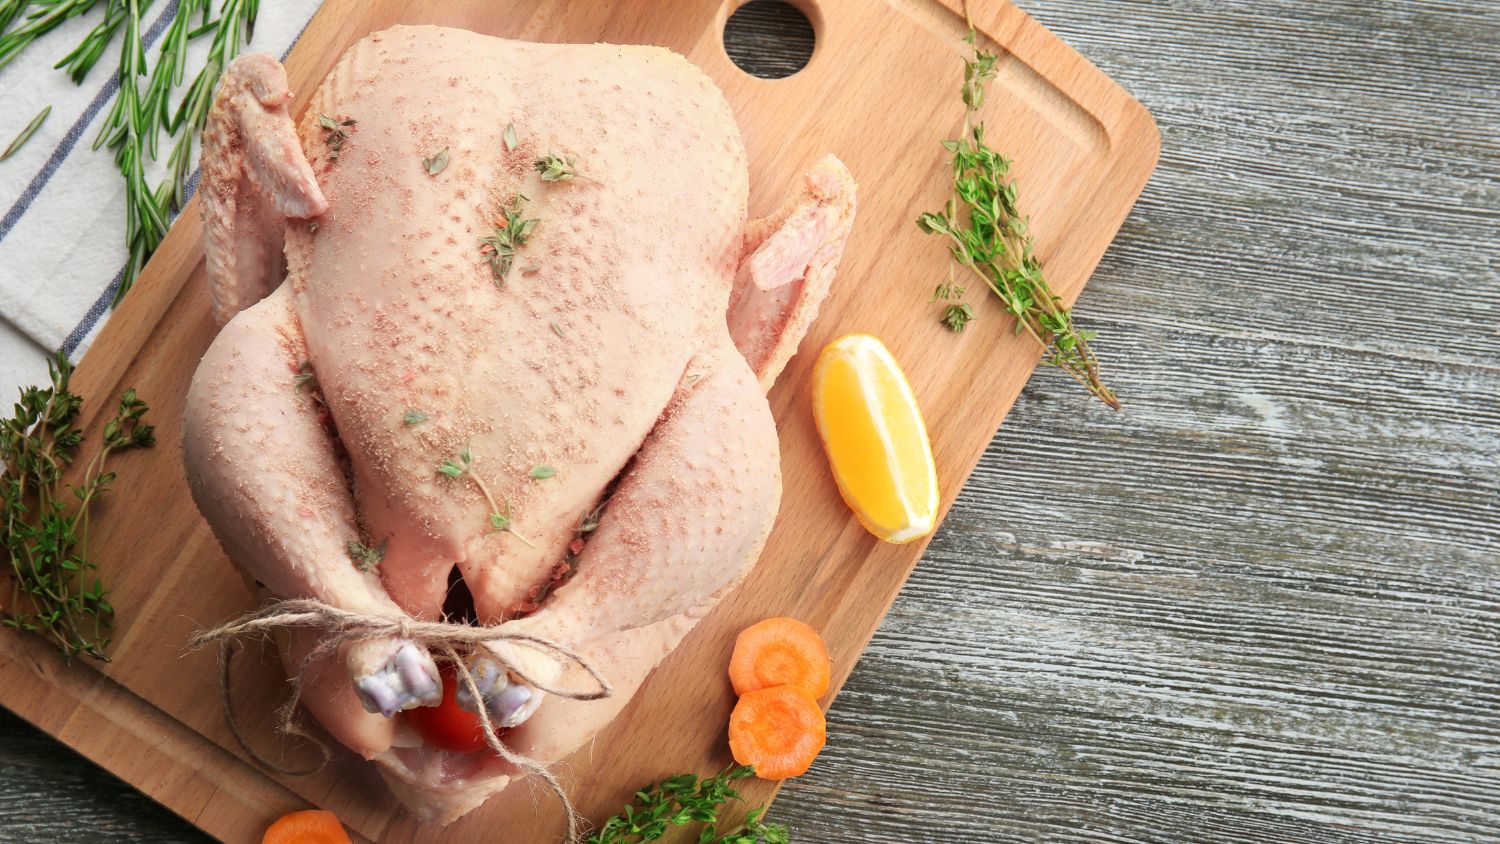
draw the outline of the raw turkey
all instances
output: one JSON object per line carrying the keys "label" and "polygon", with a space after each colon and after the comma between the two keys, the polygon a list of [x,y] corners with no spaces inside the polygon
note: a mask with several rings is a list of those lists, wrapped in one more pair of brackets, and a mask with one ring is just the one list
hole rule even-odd
{"label": "raw turkey", "polygon": [[[515,750],[544,762],[564,758],[612,720],[654,667],[753,566],[776,516],[781,488],[777,434],[764,394],[798,345],[827,291],[854,218],[854,181],[833,156],[812,163],[796,195],[768,219],[747,220],[747,163],[739,131],[722,93],[691,63],[661,47],[522,43],[437,27],[400,27],[368,36],[345,53],[296,118],[283,67],[266,55],[244,55],[225,71],[204,136],[202,209],[212,310],[222,328],[193,377],[185,423],[184,454],[194,498],[230,557],[262,598],[313,598],[359,613],[440,619],[456,588],[468,591],[476,621],[561,642],[604,668],[616,692],[598,702],[549,697],[504,668],[500,656],[541,685],[579,686],[579,670],[522,645],[493,644],[468,655],[487,709]],[[334,737],[378,765],[395,792],[421,819],[446,824],[504,787],[517,772],[488,752],[452,753],[428,745],[407,726],[401,711],[438,702],[442,679],[423,645],[397,638],[360,642],[310,666],[303,702]],[[290,674],[302,666],[320,634],[304,629],[286,637],[281,651]]]}

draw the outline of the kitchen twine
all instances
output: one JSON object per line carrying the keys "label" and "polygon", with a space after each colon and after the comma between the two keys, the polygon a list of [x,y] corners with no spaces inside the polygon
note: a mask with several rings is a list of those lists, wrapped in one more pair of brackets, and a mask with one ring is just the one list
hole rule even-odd
{"label": "kitchen twine", "polygon": [[[189,639],[189,647],[194,651],[216,642],[220,645],[220,677],[219,692],[227,723],[239,746],[257,763],[285,775],[305,775],[320,771],[332,758],[327,745],[299,727],[294,716],[309,665],[349,643],[387,637],[402,637],[435,650],[453,665],[474,701],[482,699],[468,666],[459,658],[458,649],[496,641],[512,642],[557,657],[584,670],[598,687],[590,690],[557,689],[538,682],[499,655],[490,654],[526,683],[557,698],[587,701],[602,699],[613,695],[613,687],[596,667],[576,652],[555,641],[546,638],[499,628],[418,620],[403,616],[376,615],[351,612],[314,599],[279,600],[213,629],[198,632]],[[277,732],[306,740],[317,747],[323,759],[310,769],[290,769],[269,761],[250,746],[239,727],[230,698],[230,668],[235,640],[248,636],[264,636],[276,630],[298,627],[322,628],[326,635],[304,660],[292,682],[292,695],[277,713]],[[560,781],[544,763],[511,750],[497,737],[486,707],[478,706],[477,711],[488,747],[505,761],[542,779],[559,799],[566,813],[569,843],[578,840],[580,818]]]}

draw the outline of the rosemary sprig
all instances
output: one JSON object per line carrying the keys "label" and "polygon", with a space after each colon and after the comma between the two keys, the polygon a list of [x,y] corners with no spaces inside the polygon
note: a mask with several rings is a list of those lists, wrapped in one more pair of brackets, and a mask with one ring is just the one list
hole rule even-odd
{"label": "rosemary sprig", "polygon": [[[171,187],[171,208],[180,209],[185,201],[185,185],[192,168],[194,139],[205,124],[212,102],[213,93],[223,69],[238,55],[240,48],[251,40],[260,0],[222,0],[219,19],[209,22],[209,0],[194,0],[195,8],[200,10],[203,24],[188,33],[189,41],[208,32],[213,32],[207,62],[190,84],[177,110],[167,119],[165,109],[162,113],[167,133],[178,138],[168,159]],[[179,2],[179,17],[189,11]],[[181,79],[181,62],[174,78]],[[188,130],[180,131],[185,124]]]}
{"label": "rosemary sprig", "polygon": [[30,0],[0,0],[0,35],[3,35],[10,25],[30,4]]}
{"label": "rosemary sprig", "polygon": [[25,144],[40,127],[49,115],[52,107],[48,104],[42,111],[31,120],[28,124],[0,155],[0,161],[4,161],[22,148]]}
{"label": "rosemary sprig", "polygon": [[762,821],[764,810],[759,808],[750,811],[742,824],[721,834],[717,828],[719,811],[729,802],[742,799],[731,783],[754,775],[750,766],[729,767],[716,776],[701,778],[691,773],[677,775],[636,793],[634,803],[624,806],[621,813],[605,821],[587,840],[588,844],[633,844],[658,840],[672,828],[704,823],[697,838],[700,843],[723,844],[789,844],[790,836],[787,828]]}
{"label": "rosemary sprig", "polygon": [[[24,0],[10,0],[0,3],[0,37],[0,69],[5,66],[34,41],[71,18],[85,13],[98,4],[99,0]],[[25,14],[25,22],[14,30],[4,32],[15,19]],[[36,6],[35,10],[26,15],[29,6]]]}
{"label": "rosemary sprig", "polygon": [[[974,48],[973,58],[966,59],[961,97],[967,109],[960,139],[943,141],[943,147],[953,155],[954,192],[941,212],[923,212],[916,221],[922,231],[944,237],[955,262],[971,271],[999,298],[1006,311],[1016,318],[1016,332],[1028,334],[1044,351],[1042,362],[1066,372],[1113,410],[1121,407],[1116,395],[1100,379],[1099,364],[1090,343],[1096,334],[1076,328],[1070,311],[1052,291],[1035,256],[1027,218],[1019,212],[1017,185],[1009,176],[1011,161],[985,144],[984,124],[972,122],[984,101],[986,83],[994,78],[998,56],[978,48],[974,29],[965,40]],[[961,301],[964,291],[950,280],[947,285],[939,285],[932,301],[947,300],[941,320],[953,331],[961,331],[974,316],[972,307]]]}
{"label": "rosemary sprig", "polygon": [[[221,0],[219,17],[208,28],[211,0],[179,0],[176,12],[163,35],[160,54],[143,95],[137,85],[138,78],[147,74],[139,18],[150,0],[109,0],[110,7],[123,10],[124,45],[119,72],[120,88],[96,144],[115,149],[117,166],[126,180],[127,198],[126,239],[129,257],[112,305],[120,303],[167,232],[170,217],[186,203],[186,183],[193,169],[193,145],[208,116],[214,89],[222,72],[252,35],[260,0]],[[187,41],[212,31],[213,35],[205,65],[190,83],[176,111],[171,110],[170,97],[185,75]],[[176,139],[167,161],[168,176],[152,190],[144,175],[147,160],[156,160],[159,130]],[[98,56],[88,59],[84,55],[67,64],[71,73],[85,73]],[[203,23],[194,27],[191,20],[196,14]]]}
{"label": "rosemary sprig", "polygon": [[482,479],[474,471],[474,459],[471,448],[467,445],[453,458],[447,459],[440,463],[437,470],[438,474],[445,477],[455,479],[466,477],[472,480],[489,506],[488,523],[496,532],[508,532],[526,545],[535,548],[535,544],[514,530],[512,526],[513,518],[508,498],[504,500],[504,507],[500,506]]}
{"label": "rosemary sprig", "polygon": [[505,209],[503,224],[497,223],[494,233],[480,240],[480,253],[487,256],[496,287],[503,287],[517,253],[525,244],[539,222],[538,218],[525,218],[522,213],[523,205],[529,199],[523,194],[517,194],[511,205]]}
{"label": "rosemary sprig", "polygon": [[425,412],[415,409],[410,409],[404,412],[402,419],[404,425],[408,427],[412,427],[427,421],[429,417]]}
{"label": "rosemary sprig", "polygon": [[556,471],[554,467],[546,464],[538,464],[533,466],[529,473],[530,477],[534,479],[541,480],[549,479],[556,476]]}
{"label": "rosemary sprig", "polygon": [[578,178],[593,181],[591,178],[578,172],[574,158],[561,156],[549,152],[534,162],[533,167],[541,176],[544,181],[557,182]]}
{"label": "rosemary sprig", "polygon": [[0,625],[49,637],[68,658],[83,655],[105,661],[114,609],[87,551],[89,508],[115,479],[115,473],[106,470],[110,454],[154,444],[154,428],[143,420],[148,407],[131,389],[123,393],[116,413],[103,427],[103,446],[85,467],[79,486],[63,484],[63,472],[75,459],[84,434],[75,425],[83,399],[68,390],[73,367],[61,351],[49,365],[51,387],[23,389],[12,418],[0,421],[0,460],[7,468],[0,480],[0,540],[11,585],[10,605],[0,612]]}
{"label": "rosemary sprig", "polygon": [[88,34],[82,42],[53,67],[60,69],[65,69],[72,80],[77,84],[81,83],[112,41],[124,22],[126,14],[125,4],[112,0],[107,4],[104,17]]}

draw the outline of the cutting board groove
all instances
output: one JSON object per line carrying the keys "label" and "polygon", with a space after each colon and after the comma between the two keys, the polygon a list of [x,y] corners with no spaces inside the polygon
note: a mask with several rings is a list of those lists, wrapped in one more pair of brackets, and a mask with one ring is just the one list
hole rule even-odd
{"label": "cutting board groove", "polygon": [[[1038,352],[1015,334],[994,302],[973,297],[981,317],[962,335],[947,334],[924,299],[946,270],[943,249],[912,225],[917,212],[941,205],[950,173],[937,140],[957,133],[963,115],[957,98],[964,23],[956,9],[937,0],[802,0],[818,36],[808,67],[783,80],[747,76],[724,54],[721,31],[734,0],[681,0],[652,4],[549,0],[495,4],[481,0],[328,0],[286,61],[293,88],[305,97],[344,48],[367,33],[398,23],[434,23],[529,40],[661,44],[689,56],[723,87],[740,121],[751,163],[751,214],[772,211],[810,162],[829,150],[847,162],[860,184],[859,218],[829,303],[770,397],[781,435],[785,495],[778,524],[756,572],[655,673],[613,726],[559,767],[581,809],[595,820],[609,815],[643,783],[683,770],[712,771],[728,762],[722,730],[733,698],[722,672],[735,630],[768,614],[794,614],[824,631],[834,662],[834,689],[840,687],[925,545],[882,545],[863,531],[844,508],[828,475],[805,400],[813,351],[843,332],[879,334],[903,362],[926,411],[947,508],[1037,363]],[[85,397],[92,442],[115,395],[133,385],[152,403],[160,446],[120,458],[121,484],[95,515],[95,547],[120,614],[111,664],[67,666],[40,643],[0,634],[0,702],[221,839],[251,842],[275,814],[310,803],[335,810],[361,837],[392,842],[440,838],[399,812],[372,768],[346,756],[314,777],[274,778],[241,758],[219,711],[212,654],[183,652],[188,633],[247,610],[252,601],[189,500],[177,447],[185,386],[214,333],[208,314],[197,209],[190,206],[81,365],[74,384]],[[1006,3],[974,8],[975,24],[1004,54],[985,112],[994,142],[1011,156],[1051,284],[1070,302],[1076,297],[1154,168],[1160,137],[1141,105],[1021,11]],[[441,834],[442,841],[546,841],[560,834],[560,815],[553,802],[521,783]],[[287,691],[281,669],[269,651],[252,649],[236,665],[236,707],[257,747],[278,747],[268,714]],[[751,805],[774,796],[771,783],[746,788]]]}

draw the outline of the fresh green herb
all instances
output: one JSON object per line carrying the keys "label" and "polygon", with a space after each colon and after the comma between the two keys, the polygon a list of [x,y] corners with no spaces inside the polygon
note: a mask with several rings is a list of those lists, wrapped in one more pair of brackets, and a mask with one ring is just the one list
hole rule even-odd
{"label": "fresh green herb", "polygon": [[553,478],[556,474],[556,470],[548,464],[536,464],[530,471],[530,477],[541,480]]}
{"label": "fresh green herb", "polygon": [[542,583],[530,600],[539,605],[553,589],[565,582],[572,574],[585,546],[585,540],[587,536],[597,530],[608,500],[607,496],[595,508],[583,514],[575,530],[575,537],[569,544],[562,564],[563,568],[559,575]]}
{"label": "fresh green herb", "polygon": [[982,108],[986,94],[987,84],[995,78],[998,54],[985,52],[977,47],[977,32],[971,26],[965,40],[974,50],[973,58],[965,61],[964,83],[961,92],[961,98],[970,117]]}
{"label": "fresh green herb", "polygon": [[383,560],[387,550],[388,540],[382,540],[378,546],[368,546],[359,541],[348,541],[347,546],[347,552],[359,570],[363,572],[367,572],[375,570]]}
{"label": "fresh green herb", "polygon": [[[161,38],[160,55],[143,94],[138,83],[148,73],[140,20],[153,0],[103,0],[104,16],[73,51],[56,64],[76,83],[82,81],[118,35],[121,40],[117,93],[93,148],[110,147],[126,186],[126,226],[127,262],[112,304],[117,304],[130,289],[144,265],[164,237],[170,216],[184,205],[187,179],[194,163],[193,143],[205,122],[219,76],[252,34],[260,0],[220,0],[218,19],[208,21],[213,0],[179,0],[167,14],[170,20]],[[100,0],[0,0],[0,69],[33,42],[60,25],[101,5]],[[183,81],[188,41],[212,31],[213,37],[205,65],[193,80],[175,112],[168,101]],[[168,158],[169,177],[152,190],[144,177],[146,162],[158,158],[158,132],[177,139]],[[12,30],[9,26],[24,15],[24,21]],[[202,22],[192,26],[195,16]]]}
{"label": "fresh green herb", "polygon": [[590,179],[577,171],[574,159],[550,153],[535,161],[533,167],[541,176],[544,181],[553,182],[565,181],[575,178]]}
{"label": "fresh green herb", "polygon": [[[186,183],[194,166],[193,143],[206,122],[221,72],[238,56],[241,46],[249,42],[253,34],[260,0],[221,0],[219,16],[215,21],[209,22],[210,0],[178,1],[178,17],[185,21],[190,20],[195,10],[203,23],[188,33],[188,40],[212,33],[206,64],[193,79],[177,109],[172,112],[168,106],[168,91],[163,89],[159,95],[162,106],[161,119],[167,134],[179,137],[168,159],[171,176],[171,208],[180,209],[186,200]],[[155,72],[177,84],[181,81],[186,60],[186,49],[182,42],[174,39],[179,27],[178,20],[174,19],[174,27],[163,39],[162,58]]]}
{"label": "fresh green herb", "polygon": [[966,303],[951,304],[946,306],[941,320],[950,330],[956,333],[961,333],[969,322],[975,318],[975,314],[971,305]]}
{"label": "fresh green herb", "polygon": [[504,501],[504,507],[500,506],[484,482],[474,471],[474,458],[470,447],[466,445],[454,458],[448,459],[439,464],[437,471],[442,476],[455,479],[463,477],[471,479],[489,506],[488,523],[496,532],[509,532],[520,541],[531,547],[536,547],[532,542],[512,529],[513,517],[508,499]]}
{"label": "fresh green herb", "polygon": [[125,181],[127,242],[131,253],[121,288],[127,286],[166,234],[171,211],[166,182],[153,192],[146,181],[145,166],[154,148],[158,126],[159,109],[153,109],[139,88],[139,80],[148,74],[141,28],[141,3],[129,0],[123,4],[123,36],[117,78],[117,94],[93,144],[95,151],[104,146],[114,150],[116,164]]}
{"label": "fresh green herb", "polygon": [[539,222],[538,218],[525,218],[522,212],[527,196],[518,194],[509,207],[504,210],[505,219],[503,225],[498,223],[493,234],[480,240],[482,254],[487,256],[496,286],[502,287],[513,264],[517,251],[526,245],[527,240]]}
{"label": "fresh green herb", "polygon": [[[1018,211],[1016,182],[1008,176],[1012,162],[985,144],[984,124],[973,121],[984,100],[986,83],[995,77],[998,56],[979,49],[972,28],[966,41],[975,48],[973,58],[966,60],[961,96],[967,110],[960,139],[943,141],[943,147],[953,155],[954,192],[941,212],[922,213],[916,223],[922,231],[944,237],[955,262],[973,272],[1000,299],[1003,306],[1016,320],[1016,332],[1028,334],[1043,350],[1043,363],[1063,370],[1112,409],[1121,407],[1116,395],[1100,379],[1099,364],[1090,343],[1096,334],[1076,328],[1070,311],[1045,281],[1040,261],[1035,256],[1027,218]],[[968,304],[951,302],[944,307],[942,322],[952,330],[960,332],[975,315]],[[964,292],[951,284],[940,285],[933,301],[960,299]]]}
{"label": "fresh green herb", "polygon": [[598,529],[607,502],[602,502],[582,517],[576,531],[579,538],[583,538]]}
{"label": "fresh green herb", "polygon": [[928,300],[929,304],[944,300],[957,299],[961,300],[966,292],[965,287],[955,282],[950,268],[950,276],[949,281],[936,286],[932,297]]}
{"label": "fresh green herb", "polygon": [[454,458],[445,460],[439,465],[438,472],[450,478],[458,478],[463,476],[471,470],[473,463],[471,448],[466,445]]}
{"label": "fresh green herb", "polygon": [[439,173],[447,167],[449,160],[449,152],[448,147],[445,147],[432,157],[423,159],[423,164],[424,168],[429,175],[435,175]]}
{"label": "fresh green herb", "polygon": [[52,106],[48,104],[41,112],[36,115],[20,133],[6,148],[0,155],[0,161],[6,160],[23,147],[43,123],[50,113]]}
{"label": "fresh green herb", "polygon": [[73,367],[61,351],[49,365],[51,388],[24,388],[11,419],[0,420],[0,462],[7,468],[0,480],[0,545],[7,560],[12,595],[8,606],[0,615],[1,625],[51,638],[68,658],[83,655],[104,661],[114,612],[96,565],[88,556],[89,510],[117,476],[105,468],[112,453],[154,445],[154,428],[143,420],[148,407],[131,389],[122,394],[115,416],[103,425],[103,446],[85,467],[80,485],[63,484],[64,470],[75,460],[84,432],[74,427],[83,399],[68,390]]}
{"label": "fresh green herb", "polygon": [[539,272],[539,267],[535,265],[528,265],[521,268],[520,271],[523,275],[531,275]]}
{"label": "fresh green herb", "polygon": [[567,335],[564,329],[558,323],[550,323],[550,327],[553,333],[562,339],[566,339]]}
{"label": "fresh green herb", "polygon": [[420,424],[428,420],[428,416],[424,411],[412,409],[406,411],[403,415],[402,420],[405,425],[409,427]]}
{"label": "fresh green herb", "polygon": [[[207,23],[212,0],[179,0],[175,13],[162,36],[159,58],[151,73],[144,96],[137,89],[136,80],[146,72],[139,14],[150,0],[111,0],[110,8],[124,8],[124,39],[119,71],[120,89],[95,145],[114,149],[117,165],[126,181],[128,262],[112,304],[118,304],[166,234],[171,215],[185,205],[187,182],[195,163],[194,144],[207,119],[219,76],[252,36],[260,0],[221,0],[218,19],[212,30],[191,24],[194,16]],[[188,40],[207,31],[213,32],[205,64],[189,85],[175,111],[170,104],[172,91],[183,82]],[[158,131],[176,139],[167,161],[169,175],[152,191],[143,176],[147,160],[158,156]],[[83,53],[70,71],[79,80],[96,58]]]}
{"label": "fresh green herb", "polygon": [[297,392],[301,392],[310,385],[316,387],[315,374],[312,369],[310,361],[304,361],[300,365],[298,372],[293,377],[294,388]]}
{"label": "fresh green herb", "polygon": [[[98,4],[99,0],[54,0],[47,2],[20,0],[9,0],[0,3],[0,59],[0,69],[5,66],[33,41],[70,19],[85,13]],[[29,6],[37,6],[35,10],[26,16],[25,22],[14,30],[5,32],[13,21],[27,11]]]}
{"label": "fresh green herb", "polygon": [[486,496],[493,510],[488,515],[489,524],[496,532],[508,532],[517,539],[531,548],[536,548],[535,544],[525,537],[514,530],[513,525],[513,517],[508,499],[502,499],[503,507],[496,507],[493,499],[488,499],[488,492]]}
{"label": "fresh green herb", "polygon": [[975,318],[974,311],[968,303],[962,301],[966,291],[964,287],[954,282],[950,268],[950,281],[937,285],[929,304],[945,300],[959,300],[958,302],[946,305],[942,321],[948,328],[956,333],[961,333],[969,322]]}
{"label": "fresh green herb", "polygon": [[327,160],[337,160],[342,151],[344,142],[349,138],[349,128],[357,124],[356,119],[350,118],[341,121],[337,121],[327,115],[320,113],[317,118],[318,126],[326,131],[324,142],[328,150]]}
{"label": "fresh green herb", "polygon": [[587,840],[589,844],[633,844],[658,840],[673,828],[702,823],[698,838],[699,844],[788,844],[791,836],[784,826],[763,823],[763,808],[750,811],[740,825],[721,834],[717,828],[719,813],[727,803],[741,799],[731,783],[754,775],[750,766],[730,767],[714,777],[701,779],[695,774],[680,774],[636,793],[634,802],[624,807],[621,813],[607,820]]}
{"label": "fresh green herb", "polygon": [[80,84],[108,47],[118,32],[126,17],[128,9],[125,4],[116,2],[107,4],[105,15],[77,47],[53,67],[66,70],[74,84]]}
{"label": "fresh green herb", "polygon": [[513,151],[518,145],[518,140],[516,131],[513,123],[508,123],[503,133],[503,142],[507,151]]}

